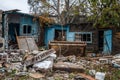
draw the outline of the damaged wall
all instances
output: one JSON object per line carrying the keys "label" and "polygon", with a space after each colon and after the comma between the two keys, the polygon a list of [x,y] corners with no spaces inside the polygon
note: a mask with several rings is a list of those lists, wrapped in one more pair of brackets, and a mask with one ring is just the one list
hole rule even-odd
{"label": "damaged wall", "polygon": [[[86,41],[87,45],[87,51],[96,51],[98,48],[98,40],[97,35],[98,37],[97,33],[98,35],[97,29],[96,31],[93,27],[92,29],[92,24],[87,25],[89,24],[84,24],[84,27],[83,25],[79,25],[71,24],[72,25],[64,26],[63,29],[66,33],[65,32],[66,37],[66,41],[77,41],[75,39],[76,35],[75,37],[76,33],[79,34],[84,34],[84,33],[86,34],[90,34],[91,39],[90,37],[91,40],[90,41]],[[49,27],[46,27],[45,30],[45,41],[46,47],[48,45],[49,41],[55,41],[55,34],[56,36],[55,31],[58,30],[62,30],[62,27],[58,25],[53,25]],[[78,41],[80,41],[79,39]],[[94,38],[95,37],[97,38]]]}
{"label": "damaged wall", "polygon": [[113,29],[113,44],[112,42],[113,46],[113,48],[112,46],[113,50],[113,54],[117,54],[120,53],[120,28],[115,28],[117,29]]}
{"label": "damaged wall", "polygon": [[[14,42],[16,42],[16,35],[19,36],[29,36],[34,37],[36,41],[38,41],[39,31],[39,23],[36,19],[36,21],[33,21],[34,17],[34,16],[27,14],[14,11],[10,11],[9,13],[9,11],[5,11],[2,15],[3,15],[3,30],[6,30],[6,26],[8,26],[7,33],[8,31],[8,36],[4,34],[3,35],[9,38],[8,39],[8,40],[13,43]],[[5,15],[7,15],[7,19],[5,19]]]}
{"label": "damaged wall", "polygon": [[[37,21],[33,21],[33,19],[34,17],[30,15],[26,15],[23,13],[24,14],[18,13],[11,14],[13,13],[9,14],[8,17],[9,19],[8,24],[14,23],[18,23],[20,28],[20,33],[19,31],[20,36],[34,36],[38,37],[38,31],[39,25]],[[30,26],[31,28],[29,32],[24,32],[24,27],[26,26]]]}
{"label": "damaged wall", "polygon": [[[72,24],[70,25],[70,29],[68,37],[69,42],[70,41],[85,41],[87,43],[86,50],[88,52],[95,52],[98,48],[98,39],[97,35],[98,37],[98,33],[97,29],[93,28],[92,24],[90,23],[82,23],[80,24]],[[90,36],[88,38],[91,40],[87,40],[85,37],[84,39],[84,35],[86,38],[88,34]]]}
{"label": "damaged wall", "polygon": [[[120,52],[119,48],[120,48],[119,44],[120,42],[120,29],[116,28],[118,29],[112,28],[114,29],[108,28],[94,28],[92,25],[92,23],[82,23],[80,24],[70,24],[69,26],[65,26],[63,29],[65,32],[66,30],[66,41],[85,41],[87,43],[86,50],[88,52],[99,53],[107,55],[114,53],[112,54],[116,53],[115,54]],[[58,30],[62,30],[61,26],[51,25],[53,26],[47,27],[45,29],[45,44],[48,45],[49,41],[55,41],[55,34],[56,36],[55,31]]]}

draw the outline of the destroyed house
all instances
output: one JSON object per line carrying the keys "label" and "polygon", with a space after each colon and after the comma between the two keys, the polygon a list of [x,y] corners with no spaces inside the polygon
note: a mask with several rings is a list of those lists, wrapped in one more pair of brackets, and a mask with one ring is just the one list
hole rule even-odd
{"label": "destroyed house", "polygon": [[112,54],[116,54],[120,52],[120,44],[119,46],[120,40],[120,28],[114,28],[116,27],[112,28],[111,27],[103,28],[97,28],[93,27],[93,22],[89,22],[85,19],[84,15],[83,17],[77,18],[75,19],[78,19],[73,22],[74,23],[69,24],[66,26],[61,27],[60,25],[51,25],[50,27],[46,27],[45,30],[45,43],[48,47],[49,42],[52,41],[61,41],[62,38],[61,33],[62,35],[62,31],[63,29],[63,33],[64,41],[74,42],[78,42],[83,41],[87,44],[86,48],[86,52],[89,53],[100,53],[106,55]]}
{"label": "destroyed house", "polygon": [[105,55],[114,54],[118,54],[120,51],[120,28],[118,27],[109,27],[109,26],[104,28],[96,26],[97,27],[93,27],[93,23],[95,22],[89,22],[85,19],[88,19],[86,18],[84,16],[80,18],[76,18],[72,24],[70,24],[69,31],[70,33],[68,34],[72,37],[72,41],[85,41],[87,44],[86,48],[86,52],[91,53],[91,52],[94,53],[99,53]]}
{"label": "destroyed house", "polygon": [[23,36],[32,37],[37,41],[38,41],[39,29],[39,23],[36,18],[36,20],[34,20],[35,17],[29,14],[18,12],[18,10],[11,10],[9,11],[5,11],[2,13],[3,17],[2,15],[3,23],[2,21],[3,25],[2,23],[3,33],[2,31],[3,35],[3,36],[5,40],[5,48],[9,48],[7,47],[12,44],[17,42],[16,36]]}

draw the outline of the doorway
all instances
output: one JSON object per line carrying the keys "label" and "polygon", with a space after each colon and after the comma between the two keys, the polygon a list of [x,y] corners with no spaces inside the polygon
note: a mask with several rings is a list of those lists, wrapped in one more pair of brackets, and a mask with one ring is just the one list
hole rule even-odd
{"label": "doorway", "polygon": [[9,26],[8,34],[9,38],[9,41],[12,42],[18,42],[16,40],[16,36],[19,36],[20,34],[20,24],[18,23],[10,23]]}
{"label": "doorway", "polygon": [[98,35],[98,41],[99,51],[102,52],[104,47],[103,44],[104,46],[104,31],[99,31],[98,33],[99,37]]}
{"label": "doorway", "polygon": [[104,31],[99,31],[98,41],[99,51],[104,53],[105,54],[111,54],[112,50],[112,30],[102,30]]}

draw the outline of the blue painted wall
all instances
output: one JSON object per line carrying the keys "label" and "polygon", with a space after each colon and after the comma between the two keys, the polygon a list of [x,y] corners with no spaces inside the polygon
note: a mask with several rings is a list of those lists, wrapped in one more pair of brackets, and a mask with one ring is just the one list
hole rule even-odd
{"label": "blue painted wall", "polygon": [[[18,28],[19,32],[19,34],[18,32],[19,36],[33,36],[36,40],[37,41],[38,41],[39,31],[40,33],[39,28],[39,22],[37,21],[33,21],[34,16],[28,14],[17,12],[7,12],[3,14],[3,17],[4,17],[6,16],[4,15],[8,15],[8,24],[12,24],[10,23],[15,24],[19,24],[19,30]],[[27,34],[24,34],[23,31],[23,26],[25,25],[30,25],[31,27],[31,33]],[[9,25],[9,29],[11,30],[6,31],[10,33],[8,35],[13,36],[15,39],[14,33],[16,32],[12,30],[14,30],[14,25],[13,25],[10,27]],[[7,25],[3,25],[3,31],[5,28],[4,27]],[[3,18],[3,24],[4,22],[5,24],[5,19]],[[6,36],[8,37],[10,36]]]}
{"label": "blue painted wall", "polygon": [[67,41],[74,41],[75,33],[76,32],[68,32],[67,35]]}
{"label": "blue painted wall", "polygon": [[[47,47],[49,42],[54,40],[55,34],[55,30],[62,30],[62,29],[60,25],[53,25],[49,27],[46,27],[45,30],[45,40],[44,38],[45,42],[45,44]],[[90,33],[92,36],[92,32],[70,32],[69,29],[69,25],[65,26],[64,26],[63,30],[67,31],[66,32],[66,41],[75,41],[75,33]],[[92,43],[92,40],[89,42],[87,43]]]}
{"label": "blue painted wall", "polygon": [[[62,30],[61,26],[59,25],[53,25],[49,27],[46,27],[45,30],[45,40],[44,38],[45,42],[45,44],[48,48],[48,44],[50,41],[54,41],[55,34],[55,30]],[[104,48],[103,51],[106,55],[106,53],[111,53],[112,51],[112,30],[106,30],[108,31],[104,31],[104,46],[103,44]],[[75,33],[85,34],[83,33],[88,34],[92,35],[91,36],[91,41],[87,41],[87,43],[92,44],[92,40],[93,38],[92,34],[94,33],[90,32],[70,32],[69,29],[69,25],[65,26],[64,26],[63,30],[66,30],[66,41],[75,41]]]}
{"label": "blue painted wall", "polygon": [[[44,40],[46,46],[48,46],[48,44],[49,42],[54,40],[55,34],[55,30],[62,30],[62,27],[59,25],[52,25],[50,26],[45,28],[45,40],[44,38],[45,42]],[[68,26],[64,26],[63,29],[64,30],[66,31],[66,37],[69,33],[69,26],[67,25]],[[67,37],[67,39],[68,39],[68,38]]]}
{"label": "blue painted wall", "polygon": [[20,35],[23,36],[27,34],[24,34],[23,31],[23,26],[26,25],[30,25],[32,27],[31,32],[32,33],[26,35],[29,36],[37,36],[38,34],[38,29],[39,31],[38,27],[39,29],[39,25],[37,21],[34,22],[33,19],[33,17],[29,16],[22,16],[20,19]]}

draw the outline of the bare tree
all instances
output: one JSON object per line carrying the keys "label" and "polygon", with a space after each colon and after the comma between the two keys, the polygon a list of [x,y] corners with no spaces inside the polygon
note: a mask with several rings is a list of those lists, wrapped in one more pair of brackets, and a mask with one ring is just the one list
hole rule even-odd
{"label": "bare tree", "polygon": [[[85,7],[81,4],[85,2],[84,0],[28,0],[28,4],[30,5],[30,10],[33,14],[37,14],[41,15],[45,14],[49,16],[47,17],[54,16],[55,16],[57,22],[56,23],[61,25],[62,30],[63,28],[63,25],[67,24],[72,23],[72,22],[74,19],[76,15],[83,15],[82,11],[84,8],[82,7]],[[62,37],[63,35],[63,30],[62,31]]]}

